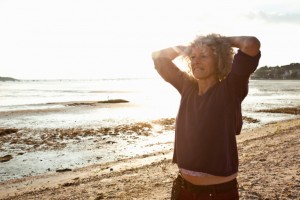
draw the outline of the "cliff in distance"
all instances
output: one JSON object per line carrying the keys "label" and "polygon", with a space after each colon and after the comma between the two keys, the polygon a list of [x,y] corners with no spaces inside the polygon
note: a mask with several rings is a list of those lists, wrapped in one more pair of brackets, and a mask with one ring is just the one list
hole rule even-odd
{"label": "cliff in distance", "polygon": [[292,63],[288,65],[271,67],[266,66],[258,68],[251,76],[251,79],[280,79],[300,80],[300,63]]}
{"label": "cliff in distance", "polygon": [[16,79],[9,77],[0,77],[0,81],[18,81],[18,79]]}

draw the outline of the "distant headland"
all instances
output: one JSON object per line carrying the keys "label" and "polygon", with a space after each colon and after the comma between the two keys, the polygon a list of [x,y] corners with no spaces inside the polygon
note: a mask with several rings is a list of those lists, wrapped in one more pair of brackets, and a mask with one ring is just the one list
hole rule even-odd
{"label": "distant headland", "polygon": [[18,81],[20,80],[16,79],[9,77],[0,77],[0,81]]}
{"label": "distant headland", "polygon": [[271,67],[266,66],[258,68],[251,76],[251,79],[271,79],[282,80],[280,79],[289,80],[300,80],[300,63],[292,63],[288,65],[279,66],[275,66]]}

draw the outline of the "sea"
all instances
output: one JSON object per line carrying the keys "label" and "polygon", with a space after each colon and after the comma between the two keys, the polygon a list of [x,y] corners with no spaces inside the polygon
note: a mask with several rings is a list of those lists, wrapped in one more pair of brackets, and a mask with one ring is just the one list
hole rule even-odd
{"label": "sea", "polygon": [[[0,127],[30,128],[58,128],[102,126],[111,126],[138,121],[143,121],[164,118],[175,118],[177,112],[180,99],[178,92],[169,84],[158,78],[151,79],[110,79],[88,80],[27,80],[0,82]],[[286,107],[300,106],[300,80],[250,80],[249,87],[249,93],[242,105],[243,115],[249,117],[259,120],[259,123],[253,124],[245,124],[246,127],[256,126],[270,122],[291,118],[293,116],[286,114],[278,114],[263,112],[259,110]],[[67,106],[72,103],[93,102],[105,101],[115,99],[121,99],[129,102],[113,106],[109,105],[95,106],[86,104],[86,106]]]}
{"label": "sea", "polygon": [[[136,123],[168,118],[175,118],[178,110],[180,95],[172,86],[161,79],[155,78],[151,79],[110,79],[88,80],[25,80],[9,82],[0,82],[0,129],[14,128],[20,130],[17,137],[5,142],[0,138],[0,157],[11,155],[13,159],[1,163],[0,172],[0,182],[13,179],[50,173],[55,173],[59,169],[74,169],[96,164],[100,168],[103,163],[113,163],[107,170],[114,169],[113,162],[147,154],[163,152],[172,152],[174,139],[174,130],[161,128],[146,136],[135,134],[121,134],[117,136],[107,135],[99,135],[82,137],[75,139],[63,139],[57,143],[65,143],[67,147],[54,149],[46,149],[48,142],[40,139],[48,133],[56,133],[60,130],[75,130],[93,129],[97,130],[102,127],[111,127]],[[267,123],[295,118],[297,115],[278,113],[260,112],[260,110],[287,107],[295,107],[300,105],[300,80],[249,80],[249,93],[242,105],[243,116],[256,119],[256,123],[244,121],[243,129],[249,129],[261,126]],[[126,100],[126,103],[99,103],[100,101],[115,100],[117,99]],[[27,144],[26,141],[45,142],[36,150],[32,144]],[[171,158],[171,154],[160,153],[167,159]],[[21,144],[14,142],[15,138],[26,143]]]}
{"label": "sea", "polygon": [[[102,126],[113,126],[131,122],[162,118],[175,117],[179,100],[179,96],[175,90],[167,83],[158,79],[101,79],[99,80],[25,80],[9,82],[0,82],[0,127],[31,128],[58,128]],[[116,100],[117,99],[125,100],[129,103],[113,104],[104,104],[96,106],[91,105],[81,106],[67,106],[76,103],[96,103],[100,101]]]}

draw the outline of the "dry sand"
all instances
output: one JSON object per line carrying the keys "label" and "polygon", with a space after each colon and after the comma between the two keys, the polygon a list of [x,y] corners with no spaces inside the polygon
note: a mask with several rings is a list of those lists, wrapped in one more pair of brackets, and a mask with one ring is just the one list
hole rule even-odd
{"label": "dry sand", "polygon": [[[0,199],[100,199],[169,199],[172,181],[176,175],[177,169],[175,165],[171,163],[172,150],[166,150],[161,152],[99,165],[94,165],[70,171],[59,173],[54,172],[50,174],[6,181],[0,183]],[[239,190],[241,199],[299,199],[300,193],[300,118],[291,120],[264,125],[259,128],[244,131],[237,137],[240,157],[240,164],[238,180],[239,182]]]}

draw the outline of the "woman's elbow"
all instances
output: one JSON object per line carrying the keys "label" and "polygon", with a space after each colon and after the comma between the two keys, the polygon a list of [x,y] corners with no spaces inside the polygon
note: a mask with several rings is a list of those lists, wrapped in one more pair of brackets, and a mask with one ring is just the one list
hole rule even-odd
{"label": "woman's elbow", "polygon": [[251,56],[255,56],[259,53],[261,44],[260,43],[259,39],[255,37],[248,37],[246,41],[244,42],[246,42],[245,46],[246,46],[245,50],[246,48],[246,53],[250,55]]}
{"label": "woman's elbow", "polygon": [[153,52],[152,53],[152,58],[154,61],[159,57],[160,53],[159,51],[155,51]]}
{"label": "woman's elbow", "polygon": [[156,52],[152,52],[152,54],[151,54],[154,65],[154,67],[158,72],[160,68],[160,66],[159,51],[154,51]]}

